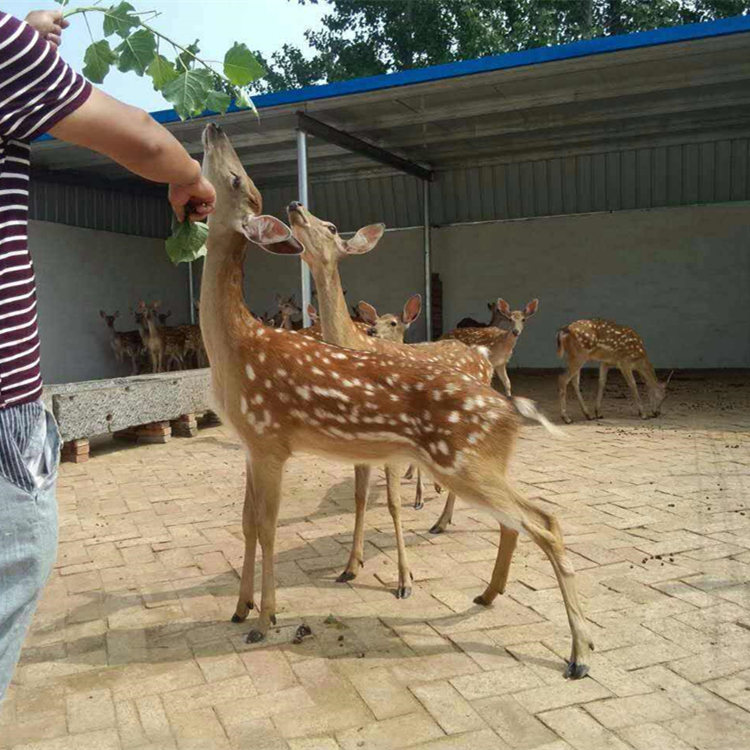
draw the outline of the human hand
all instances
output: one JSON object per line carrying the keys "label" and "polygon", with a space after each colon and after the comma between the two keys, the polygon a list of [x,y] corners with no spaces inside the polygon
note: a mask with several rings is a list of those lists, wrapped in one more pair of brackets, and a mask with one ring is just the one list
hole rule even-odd
{"label": "human hand", "polygon": [[181,222],[185,220],[186,214],[186,208],[191,212],[187,215],[190,221],[198,221],[204,218],[214,210],[216,196],[214,188],[204,176],[200,175],[198,179],[188,184],[178,184],[172,183],[169,187],[168,198],[177,219]]}
{"label": "human hand", "polygon": [[33,27],[40,35],[45,40],[55,47],[60,47],[61,41],[62,31],[70,25],[70,22],[63,18],[63,14],[61,10],[41,10],[37,11],[31,11],[25,18],[26,23]]}

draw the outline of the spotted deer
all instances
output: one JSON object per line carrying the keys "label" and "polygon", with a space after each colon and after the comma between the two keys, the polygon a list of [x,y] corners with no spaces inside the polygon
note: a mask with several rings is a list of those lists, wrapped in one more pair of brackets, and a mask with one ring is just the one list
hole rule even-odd
{"label": "spotted deer", "polygon": [[141,341],[139,332],[135,330],[121,332],[115,331],[115,321],[120,315],[118,310],[112,315],[107,315],[102,309],[99,313],[108,329],[111,336],[111,347],[118,362],[122,364],[127,357],[131,362],[131,370],[133,375],[138,374],[138,361],[143,347]]}
{"label": "spotted deer", "polygon": [[[401,313],[397,315],[389,313],[379,316],[376,309],[367,302],[360,301],[357,307],[361,318],[368,326],[367,332],[370,336],[403,344],[406,332],[421,312],[421,295],[415,294],[407,300]],[[403,478],[412,479],[416,470],[416,484],[414,508],[418,510],[424,508],[424,492],[421,471],[418,466],[411,464]],[[436,492],[441,492],[439,485],[435,484]]]}
{"label": "spotted deer", "polygon": [[401,313],[397,315],[388,313],[378,317],[376,308],[364,301],[360,301],[357,306],[360,319],[369,326],[367,333],[371,336],[400,343],[404,342],[406,332],[419,315],[421,310],[421,294],[415,294],[407,300]]}
{"label": "spotted deer", "polygon": [[157,301],[147,305],[142,299],[138,305],[136,313],[140,322],[139,328],[142,341],[150,357],[152,372],[156,373],[163,372],[165,368],[176,362],[180,368],[184,367],[183,356],[185,344],[185,336],[181,331],[175,328],[157,325],[158,310],[161,303]]}
{"label": "spotted deer", "polygon": [[[647,356],[642,338],[632,328],[602,319],[577,320],[557,331],[557,355],[566,359],[567,371],[559,376],[559,396],[561,416],[564,422],[568,423],[572,421],[567,411],[567,389],[571,381],[581,410],[588,420],[601,418],[601,405],[610,366],[615,366],[620,370],[628,386],[640,416],[644,419],[659,416],[673,371],[664,382],[660,382]],[[584,364],[591,360],[599,362],[599,381],[593,417],[583,399],[580,389],[580,371]],[[651,409],[650,414],[644,410],[634,376],[634,370],[639,373],[647,385]]]}
{"label": "spotted deer", "polygon": [[[383,223],[363,227],[349,240],[342,240],[334,224],[317,218],[298,202],[292,202],[287,210],[293,234],[304,248],[303,259],[310,267],[318,294],[323,340],[352,349],[376,351],[384,354],[406,356],[417,361],[440,362],[454,368],[470,377],[490,383],[493,369],[485,356],[459,342],[438,342],[423,344],[406,344],[368,336],[369,326],[352,321],[347,314],[347,305],[341,286],[338,264],[344,258],[369,252],[377,245],[385,229]],[[352,580],[364,562],[364,521],[369,483],[369,467],[358,467],[355,471],[355,531],[352,552],[346,568],[339,578],[340,582]],[[399,583],[396,596],[408,596],[411,590],[405,548],[402,543],[398,467],[386,466],[386,495],[396,531],[399,566]],[[441,533],[452,520],[452,509],[450,514],[444,513],[442,526],[433,526],[431,533]]]}
{"label": "spotted deer", "polygon": [[456,324],[456,328],[482,328],[492,326],[501,328],[504,327],[506,319],[502,315],[499,310],[495,301],[491,301],[486,304],[492,316],[488,323],[482,323],[470,317],[464,317]]}
{"label": "spotted deer", "polygon": [[[498,553],[489,585],[475,601],[488,606],[505,587],[510,563],[520,530],[525,531],[549,558],[561,589],[572,634],[572,652],[564,674],[575,679],[588,673],[587,658],[593,646],[578,597],[573,567],[566,557],[560,525],[548,509],[526,498],[505,476],[522,415],[550,425],[530,400],[506,398],[471,376],[445,366],[437,359],[403,356],[395,343],[391,352],[347,350],[287,331],[265,328],[252,317],[244,302],[243,267],[247,239],[276,254],[298,255],[304,250],[282,222],[261,214],[262,199],[222,129],[211,123],[204,131],[204,173],[216,189],[216,208],[210,217],[201,293],[201,325],[211,366],[212,387],[217,407],[239,436],[248,453],[248,471],[243,518],[245,554],[235,621],[244,621],[253,606],[255,550],[259,540],[262,553],[262,589],[259,619],[247,636],[249,643],[262,640],[276,619],[274,547],[284,465],[292,454],[307,452],[363,465],[417,462],[463,499],[493,515],[502,525]],[[329,335],[328,303],[340,304],[344,316],[335,316],[334,325],[349,312],[343,302],[318,287],[325,335]],[[350,252],[361,252],[382,230],[361,232],[349,241]]]}
{"label": "spotted deer", "polygon": [[537,312],[539,304],[538,299],[533,299],[521,310],[511,311],[510,307],[504,299],[498,298],[495,307],[499,316],[509,322],[511,328],[507,329],[498,328],[493,325],[479,328],[457,328],[443,335],[441,339],[457,339],[471,346],[484,347],[488,352],[488,356],[499,378],[503,384],[506,395],[511,396],[511,384],[507,372],[507,365],[511,358],[516,344],[527,320]]}
{"label": "spotted deer", "polygon": [[286,299],[277,294],[276,299],[279,311],[274,318],[274,324],[279,327],[289,330],[297,330],[302,327],[302,323],[294,318],[298,318],[301,314],[301,308],[297,305],[294,294]]}

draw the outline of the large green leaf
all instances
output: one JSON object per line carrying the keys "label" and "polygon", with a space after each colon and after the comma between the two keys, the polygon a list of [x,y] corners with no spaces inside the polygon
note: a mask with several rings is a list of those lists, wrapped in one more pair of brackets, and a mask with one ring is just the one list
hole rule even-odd
{"label": "large green leaf", "polygon": [[179,54],[176,59],[175,66],[178,72],[180,73],[192,68],[195,61],[195,56],[199,53],[200,49],[198,45],[198,41],[196,38],[196,41],[186,47],[184,51]]}
{"label": "large green leaf", "polygon": [[173,233],[166,241],[166,251],[171,261],[176,265],[181,262],[190,262],[206,254],[206,241],[208,233],[208,225],[204,222],[191,222],[187,220],[181,223],[173,222]]}
{"label": "large green leaf", "polygon": [[127,37],[131,28],[140,25],[137,16],[133,15],[135,9],[129,2],[121,2],[116,6],[111,6],[105,13],[103,23],[103,32],[105,36],[109,36],[115,33],[123,39]]}
{"label": "large green leaf", "polygon": [[242,110],[242,108],[251,109],[255,114],[257,118],[258,115],[257,110],[252,100],[244,89],[238,89],[235,98],[235,105]]}
{"label": "large green leaf", "polygon": [[231,96],[221,91],[209,91],[206,102],[206,109],[223,114],[226,112],[231,102]]}
{"label": "large green leaf", "polygon": [[84,57],[84,66],[82,71],[84,76],[91,81],[95,83],[102,83],[112,64],[117,61],[117,54],[111,49],[108,40],[101,40],[91,44],[86,50]]}
{"label": "large green leaf", "polygon": [[156,40],[152,32],[145,29],[141,29],[128,36],[116,49],[119,55],[117,68],[122,72],[134,71],[138,76],[142,76],[147,70],[156,54]]}
{"label": "large green leaf", "polygon": [[247,85],[253,81],[265,75],[265,70],[245,44],[235,43],[227,52],[224,59],[224,73],[226,77],[233,85],[241,87]]}
{"label": "large green leaf", "polygon": [[152,78],[154,89],[158,91],[162,89],[169,83],[177,78],[178,74],[173,64],[162,55],[156,55],[148,67],[146,72]]}
{"label": "large green leaf", "polygon": [[162,94],[166,100],[172,103],[180,118],[184,120],[193,115],[197,115],[206,109],[208,93],[212,90],[213,78],[211,72],[205,69],[186,71],[165,86],[162,90]]}

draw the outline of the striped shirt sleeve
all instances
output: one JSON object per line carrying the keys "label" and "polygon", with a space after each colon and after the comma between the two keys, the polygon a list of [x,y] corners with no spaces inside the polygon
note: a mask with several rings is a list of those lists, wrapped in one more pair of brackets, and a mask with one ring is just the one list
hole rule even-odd
{"label": "striped shirt sleeve", "polygon": [[55,47],[41,38],[31,26],[6,13],[0,12],[0,138],[28,141],[47,131],[83,104],[91,93],[91,84],[69,67],[59,56]]}

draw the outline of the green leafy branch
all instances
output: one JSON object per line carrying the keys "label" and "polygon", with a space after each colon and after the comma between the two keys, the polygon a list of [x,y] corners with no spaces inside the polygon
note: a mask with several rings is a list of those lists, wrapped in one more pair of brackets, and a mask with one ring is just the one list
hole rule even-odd
{"label": "green leafy branch", "polygon": [[[141,77],[148,74],[155,88],[173,106],[180,118],[184,120],[208,110],[225,113],[234,99],[236,107],[252,109],[257,114],[247,88],[252,82],[265,75],[265,71],[255,56],[244,43],[235,42],[224,56],[223,64],[199,58],[198,40],[186,47],[164,35],[148,23],[159,15],[156,11],[139,12],[129,3],[124,1],[109,7],[96,5],[74,8],[67,8],[67,0],[57,0],[65,9],[63,13],[65,19],[82,13],[88,26],[87,13],[98,13],[104,15],[102,27],[105,38],[97,41],[93,39],[84,56],[83,75],[94,83],[102,83],[113,66],[122,72],[132,72]],[[112,47],[108,38],[114,36],[121,38],[120,43]],[[170,48],[171,54],[162,52],[161,43]]]}

